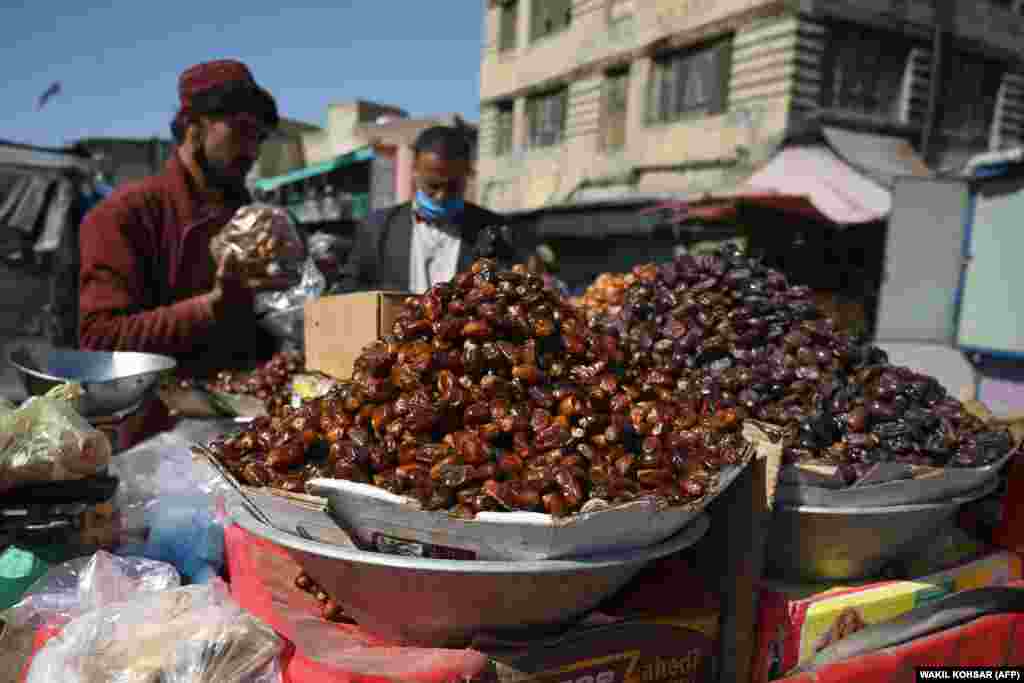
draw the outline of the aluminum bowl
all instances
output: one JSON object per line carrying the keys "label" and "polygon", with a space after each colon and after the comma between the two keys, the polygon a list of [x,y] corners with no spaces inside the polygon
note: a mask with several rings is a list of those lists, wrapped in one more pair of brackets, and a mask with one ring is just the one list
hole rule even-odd
{"label": "aluminum bowl", "polygon": [[876,578],[889,563],[921,553],[944,531],[953,527],[960,506],[988,495],[999,485],[996,480],[981,489],[940,503],[883,507],[830,508],[805,506],[793,507],[776,507],[772,514],[766,561],[767,572],[779,578],[798,581],[843,581]]}
{"label": "aluminum bowl", "polygon": [[104,352],[22,346],[10,352],[9,362],[18,372],[28,395],[41,396],[56,386],[71,381],[80,383],[84,391],[75,409],[85,418],[124,416],[135,412],[145,400],[156,393],[160,374],[176,368],[176,361],[168,356],[131,352]]}
{"label": "aluminum bowl", "polygon": [[644,549],[571,560],[512,561],[476,561],[438,560],[363,551],[321,543],[271,528],[257,520],[244,506],[236,503],[230,507],[231,518],[245,530],[287,549],[304,571],[345,609],[364,629],[391,641],[427,647],[459,647],[467,645],[478,633],[515,638],[531,631],[568,626],[625,585],[650,561],[678,552],[696,543],[709,530],[708,516],[702,515],[668,541]]}

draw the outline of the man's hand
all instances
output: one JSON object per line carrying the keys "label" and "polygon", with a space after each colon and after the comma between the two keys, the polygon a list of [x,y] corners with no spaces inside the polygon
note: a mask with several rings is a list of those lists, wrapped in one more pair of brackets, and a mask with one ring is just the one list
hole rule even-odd
{"label": "man's hand", "polygon": [[251,277],[238,257],[234,252],[227,249],[218,264],[214,287],[210,295],[217,319],[221,319],[227,315],[233,316],[244,313],[251,314],[255,294],[268,291],[281,291],[297,285],[297,280],[291,276],[275,276]]}

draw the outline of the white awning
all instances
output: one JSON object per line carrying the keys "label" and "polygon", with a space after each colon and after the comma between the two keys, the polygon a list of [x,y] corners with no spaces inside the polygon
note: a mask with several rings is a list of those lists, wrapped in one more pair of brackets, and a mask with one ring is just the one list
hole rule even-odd
{"label": "white awning", "polygon": [[774,193],[807,197],[811,204],[827,218],[837,224],[845,225],[870,222],[885,219],[891,210],[891,196],[888,189],[856,170],[825,145],[784,147],[744,184],[743,191],[754,193]]}

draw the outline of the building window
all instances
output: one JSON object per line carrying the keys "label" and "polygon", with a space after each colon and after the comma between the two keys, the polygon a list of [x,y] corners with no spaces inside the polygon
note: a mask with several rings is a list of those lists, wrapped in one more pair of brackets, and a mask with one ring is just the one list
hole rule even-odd
{"label": "building window", "polygon": [[564,138],[568,93],[567,87],[559,90],[531,97],[527,100],[528,138],[529,147],[542,147],[560,144]]}
{"label": "building window", "polygon": [[634,13],[635,0],[609,0],[608,13],[609,23],[616,23],[631,18]]}
{"label": "building window", "polygon": [[495,156],[501,156],[511,152],[513,148],[514,132],[514,103],[512,100],[496,104],[494,150]]}
{"label": "building window", "polygon": [[627,69],[620,69],[607,74],[603,84],[603,112],[601,137],[602,147],[606,150],[616,150],[624,147],[626,139],[627,123],[629,73]]}
{"label": "building window", "polygon": [[657,123],[672,122],[693,114],[711,114],[723,112],[727,104],[732,38],[714,44],[673,53],[655,60],[654,70],[650,88],[649,121]]}
{"label": "building window", "polygon": [[842,111],[879,118],[889,121],[899,121],[901,109],[901,91],[907,63],[913,45],[906,38],[864,27],[849,25],[836,25],[830,30],[829,51],[826,57],[825,80],[822,106],[826,109]]}
{"label": "building window", "polygon": [[963,53],[951,53],[949,61],[946,82],[943,92],[941,129],[961,139],[988,140],[995,112],[997,98],[1006,68],[997,61]]}
{"label": "building window", "polygon": [[509,0],[500,4],[499,11],[499,25],[498,46],[500,51],[514,50],[517,46],[518,6],[518,0]]}
{"label": "building window", "polygon": [[531,24],[531,40],[536,40],[559,32],[566,29],[570,26],[572,18],[572,0],[535,0],[531,3],[532,9],[530,20]]}

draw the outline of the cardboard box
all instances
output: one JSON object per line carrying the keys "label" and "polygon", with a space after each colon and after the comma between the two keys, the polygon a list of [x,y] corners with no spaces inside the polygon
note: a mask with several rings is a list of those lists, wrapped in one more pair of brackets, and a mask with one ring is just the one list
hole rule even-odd
{"label": "cardboard box", "polygon": [[410,295],[406,293],[373,291],[325,297],[307,302],[304,311],[306,368],[311,371],[317,371],[339,379],[348,379],[352,376],[354,363],[364,347],[390,332],[403,302]]}
{"label": "cardboard box", "polygon": [[[892,647],[886,647],[822,666],[813,671],[786,678],[784,683],[846,683],[852,681],[914,681],[914,668],[926,666],[939,666],[952,668],[985,667],[996,663],[1007,668],[1024,666],[1024,649],[1020,645],[1020,633],[1024,632],[1024,614],[1011,612],[991,615],[968,621],[958,626],[952,626]],[[1024,582],[1013,582],[1006,587],[1024,589]]]}
{"label": "cardboard box", "polygon": [[582,626],[561,637],[538,641],[519,649],[500,653],[486,652],[494,665],[493,673],[483,678],[505,683],[652,683],[711,683],[717,680],[716,654],[718,635],[718,612],[695,612],[688,615],[650,620],[628,620],[604,625]]}
{"label": "cardboard box", "polygon": [[547,683],[710,683],[717,680],[719,669],[717,663],[721,617],[719,599],[692,567],[688,552],[650,564],[619,594],[602,604],[595,613],[569,632],[547,638],[539,637],[520,644],[479,639],[473,646],[488,655],[493,665],[492,677],[500,683],[519,683],[523,681]]}
{"label": "cardboard box", "polygon": [[778,678],[832,643],[869,625],[891,620],[917,607],[964,590],[1005,584],[1022,578],[1022,559],[1015,553],[998,551],[954,568],[909,581],[889,581],[864,584],[857,586],[767,584],[760,593],[758,650],[752,680],[761,683]]}

